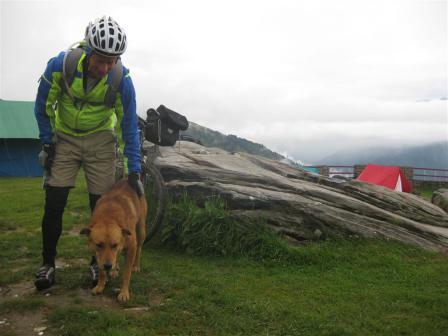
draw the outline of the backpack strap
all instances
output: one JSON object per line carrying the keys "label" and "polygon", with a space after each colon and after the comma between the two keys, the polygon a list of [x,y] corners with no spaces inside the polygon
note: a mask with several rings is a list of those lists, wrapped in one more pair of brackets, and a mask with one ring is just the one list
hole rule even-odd
{"label": "backpack strap", "polygon": [[[67,50],[63,60],[63,67],[60,85],[61,87],[62,93],[66,93],[71,99],[76,107],[82,101],[74,96],[70,87],[74,80],[78,64],[84,52],[82,46],[81,46]],[[118,58],[117,63],[109,75],[110,77],[110,83],[107,89],[103,103],[106,107],[111,108],[115,107],[116,96],[123,76],[123,66],[120,58]]]}
{"label": "backpack strap", "polygon": [[61,81],[60,85],[63,93],[67,93],[74,103],[77,99],[74,97],[70,87],[73,83],[78,63],[83,53],[83,49],[79,47],[77,48],[69,49],[66,53],[63,60],[63,65]]}
{"label": "backpack strap", "polygon": [[120,58],[119,57],[115,66],[109,75],[111,79],[107,90],[105,95],[104,104],[106,107],[111,108],[115,106],[115,102],[117,93],[119,89],[119,87],[123,77],[123,66]]}

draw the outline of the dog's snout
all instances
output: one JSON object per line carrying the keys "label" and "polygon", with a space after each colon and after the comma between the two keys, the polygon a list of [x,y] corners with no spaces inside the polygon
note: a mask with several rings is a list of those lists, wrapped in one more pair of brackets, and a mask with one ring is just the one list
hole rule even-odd
{"label": "dog's snout", "polygon": [[105,263],[103,266],[106,271],[107,271],[111,270],[112,266],[112,264],[110,263]]}

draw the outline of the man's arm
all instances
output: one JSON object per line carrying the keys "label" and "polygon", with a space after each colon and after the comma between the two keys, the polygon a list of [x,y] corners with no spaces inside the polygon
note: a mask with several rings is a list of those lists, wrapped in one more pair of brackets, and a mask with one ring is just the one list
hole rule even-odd
{"label": "man's arm", "polygon": [[118,113],[119,131],[121,131],[121,136],[124,143],[124,154],[127,159],[128,171],[129,175],[133,173],[140,173],[141,169],[140,139],[138,131],[138,119],[136,111],[136,103],[134,86],[127,70],[124,68],[124,76],[120,86],[121,106],[118,106]]}
{"label": "man's arm", "polygon": [[55,104],[60,92],[59,80],[61,76],[64,53],[60,53],[57,57],[51,59],[48,63],[45,72],[41,77],[36,98],[34,111],[39,130],[39,136],[42,144],[52,144],[53,131],[55,114],[54,109]]}

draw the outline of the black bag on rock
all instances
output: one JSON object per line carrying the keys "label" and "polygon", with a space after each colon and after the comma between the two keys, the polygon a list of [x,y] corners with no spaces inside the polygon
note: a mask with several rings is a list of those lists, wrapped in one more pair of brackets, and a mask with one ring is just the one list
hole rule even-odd
{"label": "black bag on rock", "polygon": [[173,146],[179,138],[179,131],[188,129],[189,124],[186,117],[165,107],[164,105],[161,105],[155,110],[151,108],[147,110],[147,114],[145,132],[145,139],[157,145],[164,146]]}

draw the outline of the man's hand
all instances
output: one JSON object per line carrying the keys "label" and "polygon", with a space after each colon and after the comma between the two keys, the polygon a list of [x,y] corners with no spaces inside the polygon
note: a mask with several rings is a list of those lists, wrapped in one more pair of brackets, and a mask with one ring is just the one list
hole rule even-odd
{"label": "man's hand", "polygon": [[44,144],[40,153],[39,154],[39,160],[40,164],[48,174],[49,175],[51,175],[51,170],[55,155],[55,145],[53,144]]}
{"label": "man's hand", "polygon": [[142,182],[140,181],[140,177],[139,173],[130,173],[128,177],[128,183],[131,187],[137,194],[139,198],[144,194],[144,190]]}

